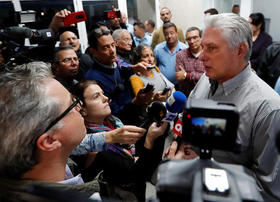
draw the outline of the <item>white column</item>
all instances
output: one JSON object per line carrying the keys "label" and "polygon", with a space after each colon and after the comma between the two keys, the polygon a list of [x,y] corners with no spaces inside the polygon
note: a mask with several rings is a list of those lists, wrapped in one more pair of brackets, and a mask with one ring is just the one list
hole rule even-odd
{"label": "white column", "polygon": [[[83,54],[88,46],[88,42],[87,35],[86,25],[85,22],[79,22],[78,24],[77,22],[77,26],[79,35],[79,39],[81,46],[81,50]],[[83,9],[83,7],[82,0],[73,0],[73,3],[75,12],[80,11],[84,10]]]}
{"label": "white column", "polygon": [[120,10],[120,11],[125,13],[128,19],[127,8],[127,0],[118,0],[118,7]]}
{"label": "white column", "polygon": [[240,16],[245,17],[243,18],[248,19],[250,14],[252,13],[253,9],[253,0],[241,0],[240,7]]}
{"label": "white column", "polygon": [[155,0],[155,8],[156,20],[155,24],[156,22],[156,29],[157,29],[161,26],[162,22],[160,18],[160,5],[159,0]]}

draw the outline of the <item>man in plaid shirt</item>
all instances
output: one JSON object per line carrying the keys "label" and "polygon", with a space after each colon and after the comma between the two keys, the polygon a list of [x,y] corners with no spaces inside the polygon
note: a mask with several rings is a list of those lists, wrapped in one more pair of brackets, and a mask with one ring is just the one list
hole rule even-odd
{"label": "man in plaid shirt", "polygon": [[200,78],[204,71],[204,67],[203,62],[198,59],[199,56],[202,50],[201,41],[201,31],[199,28],[195,27],[189,27],[186,33],[186,41],[188,42],[189,48],[187,49],[182,50],[176,54],[176,79],[178,80],[179,88],[178,90],[182,91],[186,96],[188,96],[192,89],[193,89],[197,82]]}

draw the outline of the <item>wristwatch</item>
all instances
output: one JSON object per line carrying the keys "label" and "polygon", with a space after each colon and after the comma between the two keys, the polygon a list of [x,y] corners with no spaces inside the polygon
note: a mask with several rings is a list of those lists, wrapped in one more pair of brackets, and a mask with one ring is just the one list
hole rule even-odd
{"label": "wristwatch", "polygon": [[185,72],[184,74],[184,78],[185,80],[187,76],[187,72]]}

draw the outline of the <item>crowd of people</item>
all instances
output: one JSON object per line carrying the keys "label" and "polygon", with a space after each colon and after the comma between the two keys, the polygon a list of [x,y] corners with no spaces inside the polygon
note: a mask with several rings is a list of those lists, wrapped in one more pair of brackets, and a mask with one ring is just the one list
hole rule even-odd
{"label": "crowd of people", "polygon": [[[20,65],[4,65],[8,62],[2,53],[8,48],[1,46],[0,59],[2,66],[0,77],[0,123],[1,127],[0,148],[0,189],[7,191],[5,195],[0,194],[0,200],[32,200],[36,201],[36,197],[57,199],[58,195],[46,194],[53,189],[58,190],[61,195],[70,191],[97,200],[111,199],[123,201],[145,201],[146,181],[150,181],[163,156],[165,137],[171,132],[168,123],[152,123],[143,129],[143,123],[150,119],[146,109],[154,101],[166,102],[175,90],[183,92],[190,99],[208,99],[233,103],[237,107],[240,117],[237,142],[241,144],[241,154],[219,151],[213,151],[213,158],[219,162],[243,165],[254,178],[265,201],[278,201],[280,197],[280,179],[279,175],[280,159],[275,144],[275,137],[280,131],[280,97],[273,89],[275,85],[279,87],[279,60],[274,53],[280,50],[279,43],[272,43],[272,38],[265,31],[265,23],[263,13],[252,13],[248,20],[239,16],[239,6],[234,4],[232,14],[226,13],[218,14],[217,9],[209,9],[205,12],[205,27],[203,31],[197,27],[188,27],[185,36],[180,28],[172,21],[170,8],[164,7],[159,11],[163,24],[159,29],[155,29],[155,23],[149,19],[144,23],[137,21],[132,25],[128,23],[125,13],[121,12],[121,17],[109,19],[107,23],[97,22],[88,35],[88,47],[85,53],[81,53],[78,35],[72,31],[65,31],[59,34],[60,28],[64,27],[63,19],[71,13],[65,9],[56,13],[49,27],[56,33],[60,42],[59,47],[53,47],[53,60],[46,63],[37,61]],[[200,155],[187,142],[177,146],[177,142],[172,142],[165,154],[168,158],[191,159],[196,158]],[[36,191],[37,185],[42,190]]]}

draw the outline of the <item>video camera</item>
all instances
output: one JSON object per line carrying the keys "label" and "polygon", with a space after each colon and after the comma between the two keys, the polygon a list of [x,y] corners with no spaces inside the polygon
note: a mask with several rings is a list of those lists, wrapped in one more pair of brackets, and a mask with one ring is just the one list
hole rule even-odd
{"label": "video camera", "polygon": [[202,149],[218,149],[226,151],[237,151],[238,145],[236,144],[237,130],[238,128],[239,114],[236,108],[233,104],[222,102],[216,102],[212,100],[193,99],[188,102],[184,113],[183,114],[183,129],[182,136],[183,140],[189,143]]}
{"label": "video camera", "polygon": [[[14,27],[9,27],[0,31],[0,41],[2,41],[2,44],[0,48],[6,47],[5,54],[5,59],[6,63],[13,61],[13,63],[20,64],[28,62],[35,60],[49,61],[52,54],[50,51],[52,51],[52,48],[50,48],[50,44],[55,43],[54,40],[55,35],[51,29],[34,30],[26,27],[12,26]],[[25,46],[25,39],[29,39],[30,44],[37,44],[34,46]]]}
{"label": "video camera", "polygon": [[183,113],[183,125],[182,140],[195,146],[200,149],[200,158],[189,160],[168,160],[159,166],[158,175],[158,181],[156,186],[158,199],[159,198],[160,202],[171,201],[191,201],[195,202],[212,201],[251,201],[258,202],[263,200],[258,190],[254,178],[246,174],[244,168],[238,165],[218,163],[212,159],[212,149],[222,150],[225,152],[236,151],[238,147],[236,143],[239,115],[237,109],[234,105],[227,103],[223,103],[210,100],[205,100],[189,99]]}

